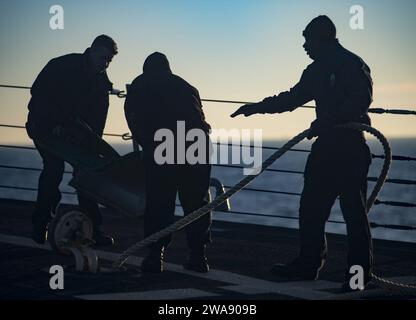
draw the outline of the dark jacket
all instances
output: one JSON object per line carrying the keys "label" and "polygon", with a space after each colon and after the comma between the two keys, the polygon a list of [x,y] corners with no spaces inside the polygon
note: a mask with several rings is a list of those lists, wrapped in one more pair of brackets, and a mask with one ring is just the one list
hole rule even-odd
{"label": "dark jacket", "polygon": [[277,96],[266,98],[260,107],[265,112],[272,113],[276,112],[291,111],[304,104],[315,99],[316,107],[316,113],[317,119],[321,119],[332,125],[353,122],[357,122],[370,124],[370,119],[367,113],[372,100],[372,81],[369,68],[365,62],[358,56],[347,50],[336,42],[333,57],[325,61],[315,61],[308,66],[304,71],[299,82],[289,91],[281,93]]}
{"label": "dark jacket", "polygon": [[201,129],[208,133],[211,127],[205,120],[205,118],[200,97],[197,89],[192,86],[180,77],[169,72],[161,72],[159,73],[149,74],[145,73],[137,77],[132,83],[128,91],[125,103],[125,114],[130,130],[137,141],[142,145],[144,149],[150,147],[152,150],[155,146],[154,135],[157,130],[163,128],[167,128],[176,133],[177,121],[185,121],[185,125],[186,131],[194,128]]}
{"label": "dark jacket", "polygon": [[106,72],[91,76],[88,72],[89,58],[88,49],[82,54],[74,53],[55,58],[49,61],[37,77],[31,88],[31,99],[28,106],[29,111],[27,127],[30,136],[49,133],[56,125],[61,125],[72,118],[80,118],[86,122],[96,134],[102,135],[104,128],[109,105],[109,92],[112,88],[112,84],[108,78]]}

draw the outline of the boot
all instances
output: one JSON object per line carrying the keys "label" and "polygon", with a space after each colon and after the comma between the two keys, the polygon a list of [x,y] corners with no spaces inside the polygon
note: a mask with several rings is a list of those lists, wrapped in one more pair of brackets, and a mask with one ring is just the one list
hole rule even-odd
{"label": "boot", "polygon": [[209,270],[209,266],[207,261],[206,252],[206,247],[204,244],[202,247],[196,248],[191,249],[190,252],[188,259],[184,264],[183,267],[188,270],[203,273],[207,273]]}
{"label": "boot", "polygon": [[164,252],[164,247],[160,248],[152,248],[150,252],[143,260],[141,264],[141,271],[144,273],[162,273],[164,270],[163,266]]}
{"label": "boot", "polygon": [[317,280],[319,276],[319,273],[323,266],[324,266],[325,260],[322,260],[320,264],[316,266],[310,264],[299,258],[296,258],[291,262],[287,264],[276,264],[272,267],[271,272],[275,275],[291,279],[308,280]]}
{"label": "boot", "polygon": [[47,238],[47,227],[48,223],[42,222],[36,222],[34,223],[33,223],[31,236],[34,241],[39,244],[45,244],[45,242]]}

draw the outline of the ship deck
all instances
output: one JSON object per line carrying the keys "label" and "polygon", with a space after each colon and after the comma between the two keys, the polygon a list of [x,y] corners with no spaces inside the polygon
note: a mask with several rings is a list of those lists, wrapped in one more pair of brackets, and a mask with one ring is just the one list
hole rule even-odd
{"label": "ship deck", "polygon": [[[16,200],[1,199],[0,207],[0,299],[121,299],[160,300],[181,299],[250,300],[265,299],[269,300],[316,299],[406,299],[410,297],[402,293],[390,292],[384,289],[375,287],[359,293],[342,293],[340,287],[343,281],[347,246],[345,235],[328,234],[329,253],[327,263],[317,281],[286,281],[271,274],[270,269],[273,264],[287,262],[296,256],[298,248],[297,230],[275,227],[217,221],[213,222],[213,243],[209,246],[208,255],[211,271],[205,275],[185,270],[182,265],[187,255],[185,232],[174,233],[173,241],[166,253],[166,271],[161,274],[141,274],[139,270],[140,262],[145,252],[141,251],[129,259],[126,272],[117,274],[107,273],[92,274],[75,272],[73,268],[73,258],[59,255],[53,252],[48,245],[38,245],[30,239],[31,222],[29,218],[35,203]],[[388,279],[403,282],[416,282],[416,244],[396,241],[374,240],[375,273]],[[100,248],[98,252],[101,265],[110,265],[122,251],[143,237],[142,220],[121,216],[105,208],[103,229],[115,237],[116,245],[110,248]],[[64,290],[51,290],[49,286],[49,268],[56,264],[65,266]]]}

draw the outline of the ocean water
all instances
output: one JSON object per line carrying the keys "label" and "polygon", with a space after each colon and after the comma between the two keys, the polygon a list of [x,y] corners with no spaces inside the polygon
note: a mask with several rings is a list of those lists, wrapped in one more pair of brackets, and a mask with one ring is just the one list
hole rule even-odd
{"label": "ocean water", "polygon": [[[265,215],[263,216],[252,216],[240,214],[216,212],[213,219],[220,220],[297,228],[298,222],[299,196],[247,191],[243,190],[230,199],[231,210]],[[299,174],[264,172],[250,184],[250,188],[255,188],[296,193],[300,193],[303,186],[303,176]],[[415,208],[407,208],[382,205],[377,205],[372,208],[369,216],[371,221],[383,224],[406,225],[416,226],[416,219]],[[36,151],[4,148],[0,148],[0,165],[18,166],[34,168],[41,168],[42,164],[41,159]],[[14,169],[0,168],[0,185],[32,188],[36,188],[39,172]],[[416,186],[386,183],[379,196],[379,200],[392,201],[398,201],[415,203]],[[289,170],[303,171],[308,153],[299,152],[288,152],[270,168]],[[389,174],[389,178],[416,180],[416,161],[393,161]],[[371,230],[374,238],[416,242],[416,231],[403,231],[381,228]],[[243,170],[238,168],[227,168],[214,166],[212,176],[218,178],[225,185],[233,185],[243,178]],[[416,157],[416,139],[390,139],[393,154]],[[36,191],[29,191],[0,188],[0,198],[31,200],[36,200]],[[327,223],[326,232],[346,234],[345,224]],[[373,159],[369,175],[374,178],[379,174],[383,161],[379,159]],[[127,143],[112,145],[121,155],[133,150],[131,144]],[[343,221],[342,215],[337,201],[331,213],[330,220]],[[374,154],[382,154],[382,149],[377,141],[369,140],[368,144]],[[71,179],[71,174],[66,174],[61,185],[61,190],[71,192],[75,191],[66,184]],[[71,195],[63,195],[62,201],[66,203],[76,203],[76,197]],[[279,147],[287,141],[275,141],[264,142],[264,145]],[[301,149],[310,149],[310,142],[304,142],[295,147]],[[263,150],[263,160],[274,150]],[[289,219],[273,217],[275,215],[292,217],[296,219]],[[375,183],[369,182],[369,194]],[[181,208],[177,207],[177,214],[182,215]],[[67,169],[72,170],[68,164]]]}

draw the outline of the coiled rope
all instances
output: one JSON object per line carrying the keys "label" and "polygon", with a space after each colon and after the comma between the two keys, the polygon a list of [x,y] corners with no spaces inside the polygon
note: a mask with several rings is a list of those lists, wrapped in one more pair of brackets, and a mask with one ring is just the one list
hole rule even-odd
{"label": "coiled rope", "polygon": [[[113,264],[113,269],[119,269],[126,263],[129,257],[139,250],[147,247],[172,233],[180,230],[216,208],[228,199],[245,187],[266,169],[289,150],[307,137],[310,129],[308,129],[295,136],[263,162],[260,172],[256,175],[248,175],[231,188],[211,202],[180,219],[171,225],[139,241],[124,251]],[[369,212],[386,180],[391,163],[392,155],[390,146],[387,140],[381,132],[370,126],[359,123],[348,123],[348,124],[336,126],[342,128],[347,128],[366,132],[374,136],[382,145],[385,155],[383,166],[376,183],[367,201],[367,210]],[[384,279],[372,273],[372,280],[376,285],[388,290],[402,293],[403,294],[416,294],[416,285],[395,282]]]}

